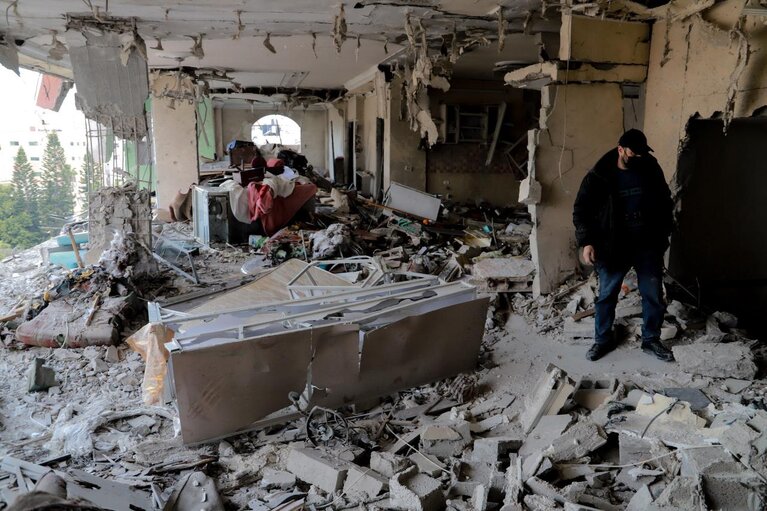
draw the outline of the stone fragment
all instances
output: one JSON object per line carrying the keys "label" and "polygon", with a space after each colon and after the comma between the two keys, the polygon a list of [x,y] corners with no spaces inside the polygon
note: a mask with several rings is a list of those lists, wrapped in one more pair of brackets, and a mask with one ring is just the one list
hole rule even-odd
{"label": "stone fragment", "polygon": [[111,364],[120,362],[119,352],[116,346],[110,345],[107,349],[104,355],[104,360]]}
{"label": "stone fragment", "polygon": [[680,346],[674,346],[672,349],[677,362],[682,370],[688,373],[714,377],[745,379],[749,380],[755,377],[757,370],[752,350],[746,345],[740,342],[713,344],[709,343]]}
{"label": "stone fragment", "polygon": [[474,433],[483,433],[493,429],[498,426],[509,422],[509,418],[504,414],[499,414],[487,418],[481,421],[470,424],[470,431]]}
{"label": "stone fragment", "polygon": [[524,503],[527,508],[532,511],[549,511],[561,509],[557,502],[549,498],[544,496],[531,494],[524,497]]}
{"label": "stone fragment", "polygon": [[433,477],[439,477],[444,472],[445,467],[435,456],[427,454],[423,454],[416,452],[407,458],[416,465],[421,473],[423,473]]}
{"label": "stone fragment", "polygon": [[469,422],[464,421],[459,421],[450,424],[432,425],[427,426],[421,435],[421,450],[428,454],[432,454],[439,457],[446,457],[458,455],[471,443],[471,434]]}
{"label": "stone fragment", "polygon": [[388,488],[388,479],[370,469],[355,465],[351,465],[348,471],[343,490],[345,495],[352,498],[365,499],[369,499],[375,497]]}
{"label": "stone fragment", "polygon": [[653,497],[647,485],[643,485],[632,498],[626,508],[626,511],[646,511],[650,509],[653,503]]}
{"label": "stone fragment", "polygon": [[479,485],[475,490],[473,496],[472,494],[471,503],[474,511],[484,511],[487,509],[489,496],[489,489],[487,485]]}
{"label": "stone fragment", "polygon": [[92,358],[90,364],[91,369],[96,373],[100,373],[108,370],[108,365],[102,359],[96,358]]}
{"label": "stone fragment", "polygon": [[525,403],[525,411],[521,414],[520,419],[526,433],[531,432],[537,424],[541,417],[547,415],[555,415],[559,412],[575,389],[575,383],[562,369],[550,364],[539,378],[533,391],[526,396]]}
{"label": "stone fragment", "polygon": [[445,508],[445,498],[439,481],[418,472],[417,467],[411,467],[390,478],[390,501],[393,508],[411,511],[438,511]]}
{"label": "stone fragment", "polygon": [[607,443],[607,439],[605,433],[596,424],[586,421],[582,421],[569,429],[561,436],[552,442],[551,446],[544,451],[544,455],[554,462],[570,460],[583,457]]}
{"label": "stone fragment", "polygon": [[388,478],[392,477],[395,474],[411,466],[411,461],[407,458],[391,453],[375,451],[371,453],[370,460],[370,468],[379,474]]}
{"label": "stone fragment", "polygon": [[296,476],[288,472],[267,467],[263,471],[261,481],[259,482],[259,486],[267,490],[277,489],[288,490],[296,486]]}
{"label": "stone fragment", "polygon": [[314,485],[326,492],[333,493],[341,489],[347,476],[348,464],[339,461],[320,451],[309,448],[299,448],[290,451],[287,462],[287,470],[294,474],[298,479]]}
{"label": "stone fragment", "polygon": [[46,359],[39,358],[35,358],[32,363],[27,372],[27,386],[28,392],[44,391],[57,385],[54,369],[44,366]]}

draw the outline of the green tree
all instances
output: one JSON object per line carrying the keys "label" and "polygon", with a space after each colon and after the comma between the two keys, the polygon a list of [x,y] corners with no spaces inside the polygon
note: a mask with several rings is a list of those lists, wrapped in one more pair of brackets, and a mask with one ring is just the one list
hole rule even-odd
{"label": "green tree", "polygon": [[35,218],[28,212],[19,209],[16,190],[13,185],[0,185],[0,247],[7,248],[17,247],[22,249],[30,247],[42,241],[45,237],[40,231]]}
{"label": "green tree", "polygon": [[12,180],[12,190],[15,207],[15,212],[27,212],[33,217],[37,216],[38,209],[39,189],[34,170],[28,160],[23,147],[20,147],[14,160]]}
{"label": "green tree", "polygon": [[90,193],[98,190],[103,187],[103,172],[101,164],[95,161],[91,152],[87,150],[80,170],[79,183],[79,192],[82,204],[87,211]]}
{"label": "green tree", "polygon": [[47,225],[50,229],[51,234],[58,231],[74,212],[74,202],[75,174],[71,166],[67,164],[64,150],[59,140],[58,136],[55,132],[48,134],[46,147],[43,156],[41,178],[41,208],[45,208]]}

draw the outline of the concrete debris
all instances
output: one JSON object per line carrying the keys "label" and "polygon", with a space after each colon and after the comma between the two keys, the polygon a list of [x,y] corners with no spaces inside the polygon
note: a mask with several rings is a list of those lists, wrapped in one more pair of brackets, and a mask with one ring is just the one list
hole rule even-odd
{"label": "concrete debris", "polygon": [[44,366],[46,360],[41,358],[35,358],[27,373],[27,388],[28,392],[35,392],[47,390],[57,385],[55,372],[52,368]]}
{"label": "concrete debris", "polygon": [[354,465],[349,468],[343,489],[343,493],[349,497],[364,500],[372,499],[388,489],[389,480],[385,477],[368,468],[368,469]]}
{"label": "concrete debris", "polygon": [[349,465],[315,449],[303,448],[291,450],[287,461],[287,469],[299,479],[316,486],[328,493],[333,493],[342,489],[349,469]]}
{"label": "concrete debris", "polygon": [[569,429],[561,436],[552,442],[551,446],[546,449],[543,454],[554,462],[560,462],[580,458],[606,444],[607,440],[605,433],[596,425],[590,422],[582,421],[573,426]]}
{"label": "concrete debris", "polygon": [[315,259],[326,259],[332,256],[341,254],[344,249],[348,248],[351,241],[350,236],[350,230],[348,226],[344,224],[337,223],[329,226],[326,230],[317,232],[311,235],[312,245],[312,257]]}
{"label": "concrete debris", "polygon": [[458,455],[471,443],[471,435],[470,424],[464,420],[459,422],[450,424],[438,424],[427,426],[421,434],[420,443],[420,447],[423,452],[440,457],[446,457]]}
{"label": "concrete debris", "polygon": [[556,415],[575,389],[575,383],[564,371],[551,364],[542,375],[534,389],[526,399],[526,408],[520,418],[522,424],[528,433],[534,428],[543,415]]}
{"label": "concrete debris", "polygon": [[376,472],[388,478],[392,477],[397,473],[408,468],[412,465],[411,461],[407,458],[390,453],[384,452],[377,452],[373,451],[370,456],[370,468]]}
{"label": "concrete debris", "polygon": [[390,484],[390,497],[392,508],[410,511],[437,511],[445,508],[445,498],[439,481],[420,473],[414,466],[392,477]]}
{"label": "concrete debris", "polygon": [[688,373],[714,377],[725,378],[754,379],[757,369],[752,350],[747,344],[739,342],[731,343],[698,343],[694,345],[675,346],[671,349],[682,370]]}

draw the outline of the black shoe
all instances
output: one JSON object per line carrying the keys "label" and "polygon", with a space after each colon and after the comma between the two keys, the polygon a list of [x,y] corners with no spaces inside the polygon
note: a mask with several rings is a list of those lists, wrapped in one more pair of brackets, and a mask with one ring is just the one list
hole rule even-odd
{"label": "black shoe", "polygon": [[595,361],[601,358],[608,353],[614,349],[614,347],[608,344],[604,343],[594,343],[588,351],[586,356],[587,360]]}
{"label": "black shoe", "polygon": [[661,342],[657,340],[642,343],[642,350],[646,353],[655,355],[659,359],[663,361],[670,362],[676,361],[672,351],[666,348]]}

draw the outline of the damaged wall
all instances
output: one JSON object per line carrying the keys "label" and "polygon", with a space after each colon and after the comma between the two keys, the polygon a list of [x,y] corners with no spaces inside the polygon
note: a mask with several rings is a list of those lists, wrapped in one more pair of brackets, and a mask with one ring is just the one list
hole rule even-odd
{"label": "damaged wall", "polygon": [[197,110],[194,84],[189,77],[183,77],[177,74],[168,74],[154,73],[152,77],[152,91],[153,97],[151,110],[154,160],[157,171],[157,207],[166,210],[179,192],[186,193],[191,185],[199,182],[199,164],[197,146]]}
{"label": "damaged wall", "polygon": [[[514,126],[503,126],[490,166],[485,165],[491,143],[477,143],[437,144],[431,147],[427,155],[427,181],[426,190],[430,193],[443,194],[457,201],[483,200],[495,205],[513,205],[517,203],[519,184],[519,176],[515,174],[503,153],[509,146],[508,142],[524,137],[533,124],[533,115],[540,106],[539,93],[512,88],[496,82],[454,79],[448,92],[432,90],[430,95],[432,112],[437,116],[442,105],[453,105],[473,107],[496,106],[504,102],[508,103],[504,121]],[[494,119],[488,127],[488,140],[492,140],[495,124]]]}
{"label": "damaged wall", "polygon": [[326,152],[328,148],[327,111],[319,107],[306,109],[300,108],[289,110],[275,106],[274,108],[260,108],[252,109],[248,106],[238,104],[227,104],[223,107],[221,116],[223,141],[225,147],[232,139],[252,141],[251,129],[254,123],[264,116],[269,115],[282,115],[295,121],[301,127],[301,151],[306,157],[310,164],[318,168],[326,166]]}
{"label": "damaged wall", "polygon": [[746,0],[726,0],[703,12],[684,19],[677,19],[669,23],[661,18],[653,26],[647,86],[647,99],[645,115],[646,135],[668,179],[676,172],[678,154],[686,137],[686,124],[693,115],[705,118],[724,116],[746,117],[767,104],[767,90],[763,87],[767,40],[767,33],[764,29],[764,18],[755,16],[743,16],[741,30],[737,29],[738,20]]}
{"label": "damaged wall", "polygon": [[389,97],[386,122],[386,133],[384,159],[384,187],[388,187],[392,181],[397,182],[422,191],[426,190],[426,152],[419,149],[421,138],[417,132],[412,131],[406,117],[400,118],[403,107],[401,95],[402,79],[395,76],[391,82],[388,93]]}
{"label": "damaged wall", "polygon": [[[538,134],[533,175],[542,187],[542,201],[529,207],[535,227],[531,236],[531,254],[537,270],[534,286],[534,293],[549,293],[574,272],[577,265],[575,234],[572,222],[572,207],[581,182],[588,171],[604,153],[615,147],[620,136],[623,132],[623,114],[621,85],[616,83],[549,85],[542,89],[541,130]],[[599,105],[598,119],[595,119],[595,105]]]}

